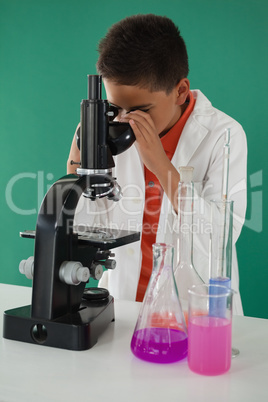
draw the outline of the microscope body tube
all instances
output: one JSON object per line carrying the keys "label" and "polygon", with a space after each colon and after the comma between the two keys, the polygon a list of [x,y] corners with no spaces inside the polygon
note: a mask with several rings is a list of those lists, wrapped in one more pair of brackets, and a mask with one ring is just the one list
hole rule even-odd
{"label": "microscope body tube", "polygon": [[114,163],[110,149],[107,143],[108,132],[109,128],[108,117],[109,104],[107,100],[101,100],[101,76],[88,76],[88,99],[81,102],[81,136],[80,140],[81,162],[81,168],[86,169],[93,173],[100,170],[104,173],[103,171],[114,167]]}

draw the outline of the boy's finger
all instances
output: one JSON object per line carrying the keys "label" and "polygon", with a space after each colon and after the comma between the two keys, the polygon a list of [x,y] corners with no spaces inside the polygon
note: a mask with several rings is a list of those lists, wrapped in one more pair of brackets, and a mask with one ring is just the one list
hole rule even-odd
{"label": "boy's finger", "polygon": [[152,132],[155,133],[155,127],[153,122],[150,117],[146,116],[146,113],[142,113],[142,114],[135,111],[128,114],[128,122],[131,118],[132,119],[136,122],[140,123],[148,132]]}
{"label": "boy's finger", "polygon": [[134,118],[132,119],[137,120],[141,122],[143,121],[143,120],[147,122],[151,127],[153,129],[155,128],[154,125],[153,121],[149,113],[144,112],[141,110],[135,110],[121,116],[123,118],[129,118],[127,119]]}
{"label": "boy's finger", "polygon": [[129,122],[132,128],[137,141],[141,141],[140,140],[146,141],[148,136],[148,133],[146,129],[140,124],[132,119],[130,119]]}

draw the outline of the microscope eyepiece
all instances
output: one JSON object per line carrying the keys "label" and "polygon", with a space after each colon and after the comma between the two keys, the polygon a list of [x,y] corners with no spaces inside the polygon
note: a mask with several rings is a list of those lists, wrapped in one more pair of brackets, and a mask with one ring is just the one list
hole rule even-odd
{"label": "microscope eyepiece", "polygon": [[102,77],[98,75],[88,75],[88,99],[93,100],[101,100],[102,98]]}

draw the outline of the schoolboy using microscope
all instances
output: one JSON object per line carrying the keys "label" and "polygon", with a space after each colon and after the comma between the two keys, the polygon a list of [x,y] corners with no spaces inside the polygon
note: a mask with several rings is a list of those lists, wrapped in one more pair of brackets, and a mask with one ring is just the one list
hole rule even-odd
{"label": "schoolboy using microscope", "polygon": [[[94,202],[83,200],[76,217],[78,223],[90,222],[107,225],[109,223],[117,224],[120,229],[141,231],[141,241],[115,249],[117,266],[115,270],[105,272],[101,281],[101,286],[107,287],[115,298],[142,301],[148,284],[152,269],[152,243],[159,242],[177,244],[177,233],[173,230],[177,209],[177,191],[180,175],[178,170],[180,166],[194,166],[194,182],[202,183],[199,194],[200,199],[203,203],[202,212],[196,214],[203,227],[210,218],[209,203],[211,199],[220,199],[225,129],[230,128],[231,136],[230,145],[231,149],[229,181],[229,191],[230,199],[234,200],[234,243],[238,240],[245,217],[246,203],[246,179],[247,147],[245,134],[239,123],[215,108],[200,90],[190,90],[190,83],[188,79],[188,57],[185,43],[178,29],[169,18],[148,14],[128,17],[113,25],[99,44],[99,58],[97,64],[98,73],[102,76],[108,101],[118,110],[117,120],[130,123],[136,138],[134,145],[127,151],[115,157],[115,165],[114,174],[123,191],[123,198],[117,203],[105,199]],[[194,252],[195,267],[202,279],[208,283],[208,236],[200,229],[195,233]],[[239,314],[243,313],[239,291],[238,265],[234,246],[233,248],[232,286],[238,293],[234,300],[234,313]],[[75,173],[75,166],[70,164],[71,160],[80,161],[80,154],[74,136],[67,165],[67,173]]]}

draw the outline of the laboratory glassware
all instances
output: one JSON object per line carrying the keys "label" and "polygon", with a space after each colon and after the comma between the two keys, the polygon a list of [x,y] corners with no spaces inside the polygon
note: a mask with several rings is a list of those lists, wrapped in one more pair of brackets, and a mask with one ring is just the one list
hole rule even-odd
{"label": "laboratory glassware", "polygon": [[143,301],[131,342],[131,349],[134,355],[139,358],[150,362],[161,363],[171,363],[182,359],[187,356],[188,341],[187,330],[181,308],[173,271],[174,246],[163,243],[157,243],[153,245],[153,268],[149,283]]}
{"label": "laboratory glassware", "polygon": [[188,320],[188,290],[194,285],[199,285],[204,283],[194,266],[193,259],[193,223],[194,201],[194,184],[192,180],[193,178],[193,167],[187,166],[179,168],[180,178],[178,189],[178,223],[177,227],[178,233],[178,263],[174,273],[177,287],[182,308],[185,317],[186,325]]}
{"label": "laboratory glassware", "polygon": [[227,200],[228,198],[228,191],[229,171],[230,151],[230,128],[225,129],[225,139],[223,149],[223,162],[222,181],[222,200]]}
{"label": "laboratory glassware", "polygon": [[[227,288],[231,288],[232,264],[233,230],[233,206],[234,202],[231,200],[211,200],[211,228],[209,268],[209,282],[210,284],[226,286]],[[236,357],[240,353],[237,348],[233,347],[232,350],[232,357]]]}
{"label": "laboratory glassware", "polygon": [[209,268],[210,272],[209,275],[211,284],[223,285],[231,288],[232,260],[232,250],[233,220],[233,201],[223,200],[211,200],[210,204],[211,206],[211,227],[210,250]]}
{"label": "laboratory glassware", "polygon": [[[232,305],[233,291],[225,286],[202,284],[204,285],[194,286],[189,290],[189,310],[188,333],[188,364],[190,369],[196,373],[210,376],[222,374],[226,372],[230,369],[232,352],[231,353],[232,323]],[[211,311],[211,305],[213,305],[213,309]]]}

